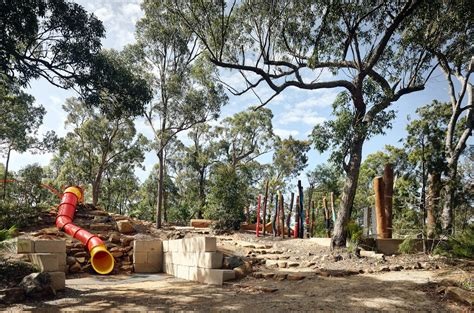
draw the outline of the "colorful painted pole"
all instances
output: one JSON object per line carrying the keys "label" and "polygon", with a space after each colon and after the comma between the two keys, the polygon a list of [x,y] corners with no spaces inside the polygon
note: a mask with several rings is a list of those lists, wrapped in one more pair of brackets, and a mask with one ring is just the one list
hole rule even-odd
{"label": "colorful painted pole", "polygon": [[315,217],[316,219],[315,210],[315,202],[316,201],[312,200],[311,205],[311,221],[310,232],[310,236],[313,237],[315,224]]}
{"label": "colorful painted pole", "polygon": [[384,167],[384,174],[383,178],[384,184],[384,207],[386,222],[386,238],[392,238],[392,221],[393,191],[394,173],[393,168],[393,164],[387,163]]}
{"label": "colorful painted pole", "polygon": [[285,225],[284,206],[284,198],[282,193],[280,193],[279,196],[279,203],[280,211],[279,216],[281,221],[280,225],[280,229],[281,233],[280,234],[283,239],[285,236],[285,230],[284,232]]}
{"label": "colorful painted pole", "polygon": [[279,190],[277,195],[275,195],[275,209],[272,221],[272,229],[273,237],[277,236],[277,232],[278,214],[278,198]]}
{"label": "colorful painted pole", "polygon": [[260,227],[260,208],[261,200],[261,196],[259,193],[258,197],[257,212],[256,230],[256,237],[259,237]]}
{"label": "colorful painted pole", "polygon": [[287,226],[288,236],[290,239],[291,235],[290,225],[291,221],[291,217],[293,206],[294,198],[294,194],[292,191],[290,201],[289,213],[287,217]]}
{"label": "colorful painted pole", "polygon": [[268,196],[269,182],[267,179],[266,183],[264,200],[263,207],[263,236],[267,235],[266,234],[266,220],[267,208]]}
{"label": "colorful painted pole", "polygon": [[293,233],[295,239],[299,237],[299,228],[300,220],[299,199],[299,194],[296,198],[295,213],[295,222],[294,235]]}
{"label": "colorful painted pole", "polygon": [[301,180],[298,180],[299,200],[300,221],[299,226],[299,238],[304,238],[304,226],[305,218],[304,209],[303,192],[303,188],[301,182]]}

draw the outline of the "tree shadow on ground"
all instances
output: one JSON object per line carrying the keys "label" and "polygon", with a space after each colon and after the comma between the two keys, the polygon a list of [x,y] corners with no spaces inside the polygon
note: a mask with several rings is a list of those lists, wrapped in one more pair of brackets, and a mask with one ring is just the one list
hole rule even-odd
{"label": "tree shadow on ground", "polygon": [[[229,284],[222,287],[204,285],[177,279],[163,281],[145,282],[126,285],[92,286],[80,286],[80,288],[68,288],[58,299],[42,302],[29,302],[16,307],[25,310],[32,310],[38,312],[48,312],[68,310],[80,311],[107,310],[134,311],[138,310],[207,311],[244,311],[248,312],[259,311],[263,312],[300,311],[341,311],[360,312],[386,310],[391,311],[450,311],[447,306],[426,292],[428,282],[394,279],[380,279],[380,275],[361,275],[346,277],[331,277],[311,276],[299,281],[282,281],[247,278],[239,282]],[[278,288],[275,292],[267,293],[253,286]]]}

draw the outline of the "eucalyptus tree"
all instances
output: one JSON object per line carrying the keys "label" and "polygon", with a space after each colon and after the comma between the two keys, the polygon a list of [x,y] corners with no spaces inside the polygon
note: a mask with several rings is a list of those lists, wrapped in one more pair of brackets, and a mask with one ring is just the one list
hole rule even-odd
{"label": "eucalyptus tree", "polygon": [[[343,158],[346,177],[331,246],[345,246],[346,230],[356,190],[363,145],[366,138],[367,130],[384,110],[403,96],[423,89],[432,72],[430,53],[406,40],[408,27],[417,21],[413,18],[414,14],[424,17],[426,3],[415,0],[400,2],[376,2],[372,6],[357,2],[333,1],[277,1],[273,2],[235,1],[228,3],[224,1],[212,2],[183,2],[174,0],[166,2],[179,19],[183,23],[198,36],[211,62],[220,67],[237,70],[242,74],[246,87],[242,89],[228,86],[232,93],[239,95],[265,85],[274,92],[260,103],[262,107],[289,87],[308,90],[331,89],[345,90],[352,105],[351,128],[352,136]],[[376,87],[371,101],[364,92],[370,81]]]}
{"label": "eucalyptus tree", "polygon": [[[11,152],[14,151],[22,153],[29,150],[33,152],[50,151],[54,149],[57,142],[57,138],[54,132],[47,132],[42,137],[38,134],[39,128],[43,122],[43,118],[46,112],[42,105],[35,105],[35,98],[21,90],[17,84],[8,81],[0,80],[0,150],[6,157],[3,179],[7,180]],[[6,184],[3,184],[3,198],[6,198]]]}
{"label": "eucalyptus tree", "polygon": [[76,3],[64,0],[27,0],[23,1],[0,1],[0,8],[1,15],[0,22],[0,72],[11,80],[15,80],[25,86],[30,80],[41,77],[58,87],[72,87],[78,79],[89,75],[89,70],[95,61],[95,57],[101,50],[101,40],[105,35],[105,31],[101,21],[96,18],[93,14],[89,14],[83,7]]}
{"label": "eucalyptus tree", "polygon": [[433,238],[436,227],[436,217],[440,215],[439,203],[440,203],[442,184],[442,177],[447,168],[443,137],[447,130],[451,110],[449,104],[440,102],[435,100],[430,104],[417,109],[418,118],[411,120],[407,127],[408,134],[404,141],[405,150],[408,155],[408,161],[418,168],[421,174],[423,185],[427,184],[428,192],[426,207],[426,217],[427,235]]}
{"label": "eucalyptus tree", "polygon": [[165,153],[168,144],[178,133],[191,128],[195,125],[217,117],[221,107],[227,100],[222,87],[213,80],[214,68],[202,58],[200,58],[201,50],[196,37],[192,31],[188,30],[171,15],[161,1],[145,0],[142,5],[144,16],[137,24],[137,44],[129,48],[133,53],[135,59],[142,67],[153,87],[155,96],[153,101],[144,113],[145,117],[153,132],[159,165],[158,170],[158,194],[156,214],[156,227],[161,228],[163,201],[163,183],[166,164]]}
{"label": "eucalyptus tree", "polygon": [[[66,125],[72,128],[62,140],[59,155],[61,162],[61,170],[57,179],[59,183],[74,184],[90,184],[92,188],[92,205],[97,205],[100,198],[104,175],[113,176],[118,169],[123,166],[132,169],[142,164],[147,143],[147,139],[141,134],[137,135],[133,120],[126,116],[119,118],[109,119],[97,109],[91,110],[84,102],[70,97],[62,108],[68,113]],[[74,178],[77,181],[69,181]]]}
{"label": "eucalyptus tree", "polygon": [[429,18],[423,19],[418,23],[411,25],[413,37],[409,38],[435,57],[438,62],[440,68],[446,79],[451,109],[449,120],[445,133],[444,148],[447,167],[446,174],[448,182],[444,187],[445,195],[442,214],[442,227],[447,233],[452,233],[453,216],[455,200],[455,184],[457,177],[457,166],[459,159],[466,147],[466,142],[471,135],[474,127],[474,86],[470,78],[474,70],[474,23],[474,12],[472,8],[472,4],[467,1],[434,1],[427,11]]}
{"label": "eucalyptus tree", "polygon": [[307,153],[310,148],[310,142],[306,140],[298,140],[290,136],[286,139],[282,139],[276,136],[275,142],[274,146],[275,146],[272,159],[273,163],[269,167],[271,177],[270,182],[271,189],[274,191],[282,189],[280,188],[285,188],[288,182],[295,178],[306,168],[308,160]]}
{"label": "eucalyptus tree", "polygon": [[253,161],[260,156],[273,150],[273,145],[275,141],[275,136],[273,132],[272,119],[273,115],[270,109],[263,108],[256,110],[253,106],[246,110],[235,114],[226,118],[222,121],[220,126],[215,127],[215,132],[218,138],[217,148],[222,162],[229,164],[232,168],[236,169],[243,166]]}

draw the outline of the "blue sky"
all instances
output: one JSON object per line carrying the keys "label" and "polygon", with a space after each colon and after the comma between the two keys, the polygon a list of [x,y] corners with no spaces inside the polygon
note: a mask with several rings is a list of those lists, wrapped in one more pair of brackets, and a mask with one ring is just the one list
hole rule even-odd
{"label": "blue sky", "polygon": [[[289,88],[266,106],[273,111],[274,117],[273,122],[275,133],[283,137],[293,136],[300,139],[306,139],[315,124],[331,119],[331,105],[337,94],[341,90],[333,89],[313,91],[303,91],[296,88]],[[140,8],[139,1],[106,0],[94,1],[81,0],[76,2],[80,3],[87,10],[94,13],[103,22],[107,32],[103,47],[108,48],[120,49],[125,45],[134,42],[134,25],[143,14]],[[364,150],[364,157],[369,154],[381,149],[387,144],[399,145],[398,141],[406,135],[407,115],[415,116],[416,107],[429,103],[434,99],[448,101],[448,92],[445,77],[437,71],[428,83],[424,91],[405,96],[399,101],[393,104],[392,108],[397,111],[397,116],[393,123],[393,128],[388,130],[385,136],[377,136],[365,143]],[[60,135],[65,135],[67,131],[64,127],[64,122],[66,115],[61,106],[66,98],[76,96],[75,92],[54,87],[44,80],[37,80],[32,82],[28,92],[35,97],[37,102],[46,107],[47,114],[40,131],[54,130]],[[229,95],[229,104],[222,109],[221,118],[228,116],[245,109],[249,106],[258,104],[258,99],[251,93],[238,97]],[[15,171],[31,163],[48,164],[52,154],[33,155],[29,153],[12,153],[10,168]],[[307,170],[313,169],[316,164],[323,163],[327,160],[329,153],[320,154],[312,148],[309,153],[309,163]],[[146,155],[145,166],[145,171],[139,170],[136,173],[142,181],[146,178],[153,165],[157,162],[156,156],[151,152]],[[233,86],[243,86],[243,81],[238,73],[226,70],[221,73],[226,82]],[[151,131],[144,121],[139,119],[136,123],[138,130],[151,138]],[[263,99],[271,93],[267,88],[258,88],[258,93]],[[268,162],[272,159],[270,154],[261,158],[262,162]],[[181,134],[179,139],[186,140],[186,134]]]}

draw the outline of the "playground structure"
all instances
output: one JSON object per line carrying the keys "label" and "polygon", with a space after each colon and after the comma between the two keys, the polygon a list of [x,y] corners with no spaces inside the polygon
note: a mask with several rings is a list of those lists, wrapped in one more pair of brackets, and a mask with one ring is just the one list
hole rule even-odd
{"label": "playground structure", "polygon": [[56,221],[56,225],[58,229],[63,231],[84,244],[89,250],[91,257],[91,265],[96,272],[100,274],[108,274],[114,269],[114,259],[110,252],[107,249],[103,241],[98,237],[76,225],[73,222],[77,204],[83,201],[83,192],[81,188],[77,186],[73,186],[67,188],[63,194],[58,209]]}

